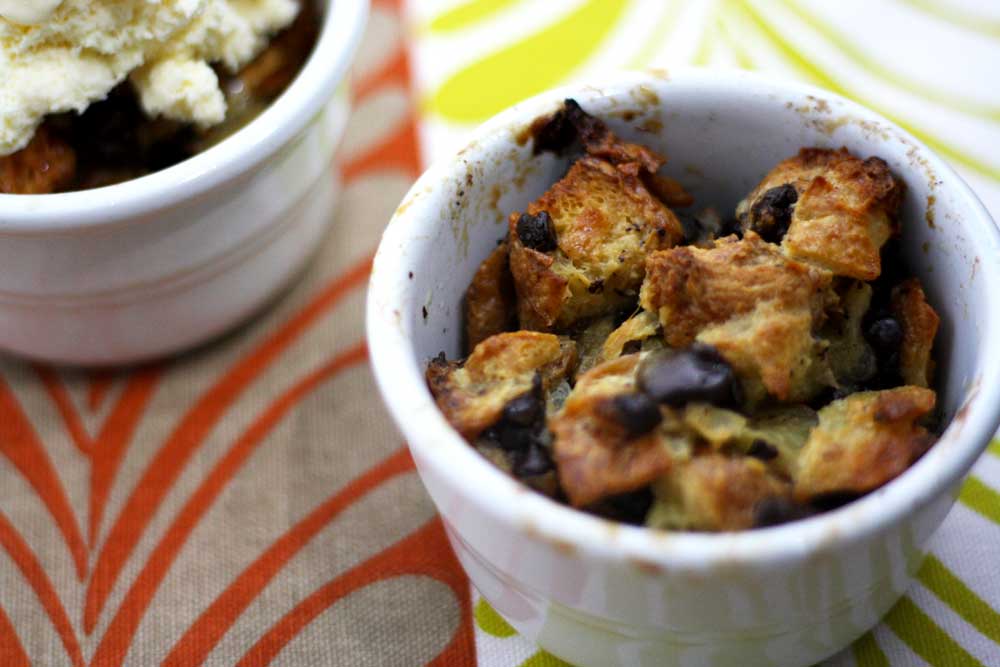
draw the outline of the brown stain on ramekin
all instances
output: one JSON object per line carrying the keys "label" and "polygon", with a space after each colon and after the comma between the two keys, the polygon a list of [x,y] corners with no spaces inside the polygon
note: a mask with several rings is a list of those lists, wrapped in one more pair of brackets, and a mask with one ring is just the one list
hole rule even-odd
{"label": "brown stain on ramekin", "polygon": [[935,220],[935,214],[936,196],[932,194],[927,196],[926,201],[925,219],[929,227],[932,229],[936,229]]}
{"label": "brown stain on ramekin", "polygon": [[573,557],[577,555],[578,550],[576,545],[570,543],[544,534],[532,523],[526,523],[523,528],[525,534],[528,538],[538,542],[544,543],[552,547],[561,555],[567,557]]}
{"label": "brown stain on ramekin", "polygon": [[663,128],[663,124],[662,121],[656,118],[650,118],[645,120],[635,127],[642,132],[652,134],[657,134],[661,132]]}
{"label": "brown stain on ramekin", "polygon": [[665,573],[665,569],[657,563],[643,559],[637,558],[630,558],[628,562],[641,572],[649,576],[661,576]]}

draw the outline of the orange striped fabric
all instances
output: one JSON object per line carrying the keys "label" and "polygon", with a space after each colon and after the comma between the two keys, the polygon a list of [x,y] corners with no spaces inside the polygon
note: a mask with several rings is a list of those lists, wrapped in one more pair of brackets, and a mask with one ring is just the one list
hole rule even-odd
{"label": "orange striped fabric", "polygon": [[418,482],[412,461],[378,403],[363,339],[363,290],[379,235],[391,212],[421,168],[407,54],[399,0],[376,0],[367,38],[358,59],[353,88],[356,107],[342,155],[342,207],[330,236],[299,284],[253,322],[223,340],[174,360],[134,369],[86,373],[9,360],[0,361],[0,664],[5,666],[78,667],[310,664],[339,665],[433,664],[457,666],[475,664],[470,590],[438,519]]}

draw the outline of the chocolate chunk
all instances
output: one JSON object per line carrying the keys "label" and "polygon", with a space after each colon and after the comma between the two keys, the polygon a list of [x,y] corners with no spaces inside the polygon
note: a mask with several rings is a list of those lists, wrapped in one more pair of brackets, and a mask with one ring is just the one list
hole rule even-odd
{"label": "chocolate chunk", "polygon": [[583,111],[577,102],[572,99],[566,99],[562,108],[536,127],[533,127],[534,137],[533,153],[537,154],[548,151],[561,155],[575,142],[578,137],[585,142],[599,138],[608,132],[607,128],[603,122]]}
{"label": "chocolate chunk", "polygon": [[548,252],[556,249],[557,245],[556,231],[550,216],[547,212],[543,211],[536,215],[522,214],[517,223],[516,228],[518,237],[524,246],[540,252]]}
{"label": "chocolate chunk", "polygon": [[731,235],[735,235],[741,239],[743,236],[743,230],[739,222],[736,218],[728,218],[721,221],[719,228],[717,238],[723,238]]}
{"label": "chocolate chunk", "polygon": [[901,325],[895,318],[887,316],[875,320],[868,328],[866,337],[868,341],[876,351],[889,354],[898,352],[899,347],[903,339],[903,331]]}
{"label": "chocolate chunk", "polygon": [[816,511],[824,512],[839,508],[861,497],[861,494],[846,491],[842,492],[831,492],[817,496],[811,499],[810,504]]}
{"label": "chocolate chunk", "polygon": [[654,496],[649,488],[645,487],[636,491],[617,495],[606,498],[601,504],[601,514],[609,518],[625,523],[636,525],[642,525],[654,501]]}
{"label": "chocolate chunk", "polygon": [[546,448],[540,444],[536,443],[516,453],[513,460],[512,472],[518,478],[534,477],[546,474],[555,468]]}
{"label": "chocolate chunk", "polygon": [[792,209],[798,198],[798,194],[794,186],[790,184],[785,184],[770,189],[758,198],[751,208],[751,223],[750,228],[757,233],[766,241],[773,243],[780,243],[787,231],[791,220]]}
{"label": "chocolate chunk", "polygon": [[769,461],[778,457],[779,453],[775,447],[766,441],[759,439],[754,439],[747,451],[747,455],[763,461]]}
{"label": "chocolate chunk", "polygon": [[624,426],[630,436],[637,436],[645,434],[652,430],[661,422],[662,418],[658,405],[648,396],[642,393],[633,393],[616,396],[612,400],[612,414],[617,422]]}
{"label": "chocolate chunk", "polygon": [[700,222],[695,216],[685,213],[676,214],[681,224],[683,235],[683,240],[684,244],[693,244],[701,240],[704,234],[704,230]]}
{"label": "chocolate chunk", "polygon": [[544,417],[544,408],[538,396],[531,392],[529,392],[515,398],[508,403],[503,410],[503,419],[508,423],[521,426],[531,426],[536,424],[540,419]]}
{"label": "chocolate chunk", "polygon": [[874,351],[877,364],[877,371],[874,377],[864,383],[863,389],[884,389],[899,385],[902,381],[899,368],[900,351],[903,339],[903,332],[899,321],[883,308],[877,309],[873,308],[866,318],[866,325],[864,331],[865,338]]}
{"label": "chocolate chunk", "polygon": [[753,508],[753,526],[758,527],[764,527],[773,526],[808,517],[814,513],[810,508],[799,505],[784,497],[772,496],[758,501]]}
{"label": "chocolate chunk", "polygon": [[533,123],[534,140],[533,151],[536,155],[542,152],[550,151],[561,155],[576,139],[576,131],[563,108],[558,111],[542,123],[536,126]]}
{"label": "chocolate chunk", "polygon": [[722,406],[733,406],[740,402],[739,389],[735,375],[729,363],[712,346],[696,343],[683,350],[668,350],[646,359],[639,370],[638,381],[640,388],[656,402],[673,406],[680,406],[689,402],[704,402]]}

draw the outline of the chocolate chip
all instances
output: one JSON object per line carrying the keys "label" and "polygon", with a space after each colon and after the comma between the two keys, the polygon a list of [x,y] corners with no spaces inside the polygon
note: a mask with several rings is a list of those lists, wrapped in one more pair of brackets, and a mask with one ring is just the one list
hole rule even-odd
{"label": "chocolate chip", "polygon": [[743,235],[743,229],[739,222],[736,218],[728,218],[721,221],[718,230],[717,238],[723,238],[731,235],[735,235],[741,239]]}
{"label": "chocolate chip", "polygon": [[626,523],[641,525],[644,521],[654,501],[653,493],[646,487],[639,490],[606,498],[602,504],[602,514],[610,518]]}
{"label": "chocolate chip", "polygon": [[747,455],[763,461],[769,461],[778,457],[779,453],[776,447],[761,439],[754,439],[747,451]]}
{"label": "chocolate chip", "polygon": [[705,402],[721,406],[733,406],[740,402],[739,389],[734,372],[728,362],[712,346],[696,343],[684,350],[668,350],[646,359],[639,369],[638,380],[640,388],[656,402],[676,406],[691,402]]}
{"label": "chocolate chip", "polygon": [[699,241],[703,237],[704,230],[698,219],[691,215],[686,213],[680,213],[677,216],[681,224],[683,235],[683,240],[685,244],[693,244]]}
{"label": "chocolate chip", "polygon": [[812,398],[807,403],[808,407],[814,410],[818,410],[834,401],[842,399],[856,391],[862,390],[857,385],[843,385],[835,387],[824,387]]}
{"label": "chocolate chip", "polygon": [[529,392],[521,395],[510,401],[504,408],[502,419],[509,423],[521,426],[531,426],[536,424],[544,415],[544,409],[542,403],[534,393]]}
{"label": "chocolate chip", "polygon": [[[564,107],[540,123],[533,123],[532,128],[534,135],[533,153],[537,155],[542,152],[550,151],[560,155],[574,142],[577,136],[577,132],[567,113],[565,105]],[[567,100],[567,104],[571,102],[575,105],[575,101]]]}
{"label": "chocolate chip", "polygon": [[788,498],[777,496],[760,499],[753,507],[753,527],[764,527],[773,526],[808,517],[813,513],[809,508],[796,504]]}
{"label": "chocolate chip", "polygon": [[872,322],[868,329],[866,338],[871,345],[878,351],[884,353],[890,353],[897,352],[900,345],[903,339],[903,331],[899,321],[892,317],[882,317]]}
{"label": "chocolate chip", "polygon": [[552,460],[545,447],[536,443],[518,452],[514,456],[512,471],[517,478],[534,477],[545,474],[554,469]]}
{"label": "chocolate chip", "polygon": [[537,431],[532,427],[525,427],[513,424],[503,424],[499,430],[499,443],[502,448],[509,451],[519,451],[524,450],[537,443],[538,437]]}
{"label": "chocolate chip", "polygon": [[833,510],[845,505],[858,499],[862,495],[855,492],[844,491],[838,492],[830,492],[815,497],[810,500],[810,504],[815,510],[823,512]]}
{"label": "chocolate chip", "polygon": [[787,231],[792,217],[792,209],[798,198],[798,194],[794,186],[790,184],[784,184],[768,190],[758,198],[751,208],[751,221],[750,228],[757,233],[766,241],[773,243],[780,243]]}
{"label": "chocolate chip", "polygon": [[556,231],[550,216],[547,212],[543,211],[536,215],[522,214],[517,223],[516,228],[518,237],[524,246],[542,252],[548,252],[556,249],[557,245]]}
{"label": "chocolate chip", "polygon": [[624,427],[630,436],[638,436],[647,433],[655,428],[663,420],[658,406],[648,395],[641,393],[633,393],[620,395],[613,398],[611,403],[612,411],[615,420]]}

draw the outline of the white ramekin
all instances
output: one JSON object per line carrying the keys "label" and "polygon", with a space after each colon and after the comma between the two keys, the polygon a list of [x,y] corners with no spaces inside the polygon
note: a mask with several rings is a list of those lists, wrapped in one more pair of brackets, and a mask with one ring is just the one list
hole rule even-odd
{"label": "white ramekin", "polygon": [[197,344],[225,331],[258,309],[302,267],[332,219],[339,184],[332,157],[343,133],[349,108],[345,76],[364,29],[369,0],[332,0],[324,17],[320,38],[310,59],[285,93],[254,121],[218,145],[171,168],[121,184],[87,191],[50,195],[0,195],[0,349],[48,361],[93,365],[128,363],[168,354]]}
{"label": "white ramekin", "polygon": [[[370,353],[380,389],[415,458],[421,476],[444,519],[455,550],[477,588],[517,630],[556,655],[579,667],[619,665],[810,665],[836,652],[877,622],[906,589],[930,536],[950,509],[961,480],[986,446],[1000,419],[1000,309],[988,307],[1000,289],[1000,236],[985,209],[955,172],[914,138],[866,109],[821,90],[731,71],[687,70],[664,74],[621,74],[606,81],[549,92],[515,106],[487,123],[458,155],[431,168],[410,191],[386,231],[373,266],[367,312]],[[564,171],[566,162],[550,155],[534,156],[525,129],[537,116],[553,111],[565,97],[573,97],[628,138],[648,144],[670,157],[666,172],[682,181],[702,205],[713,203],[728,211],[778,161],[805,146],[846,146],[857,154],[882,156],[908,185],[903,212],[906,255],[943,319],[937,355],[941,377],[940,402],[950,423],[938,443],[904,475],[861,500],[814,518],[769,529],[725,534],[666,533],[619,525],[570,509],[526,489],[475,453],[447,423],[433,403],[422,376],[426,361],[443,349],[451,358],[460,355],[461,296],[478,263],[504,234],[506,213],[522,209]]]}

